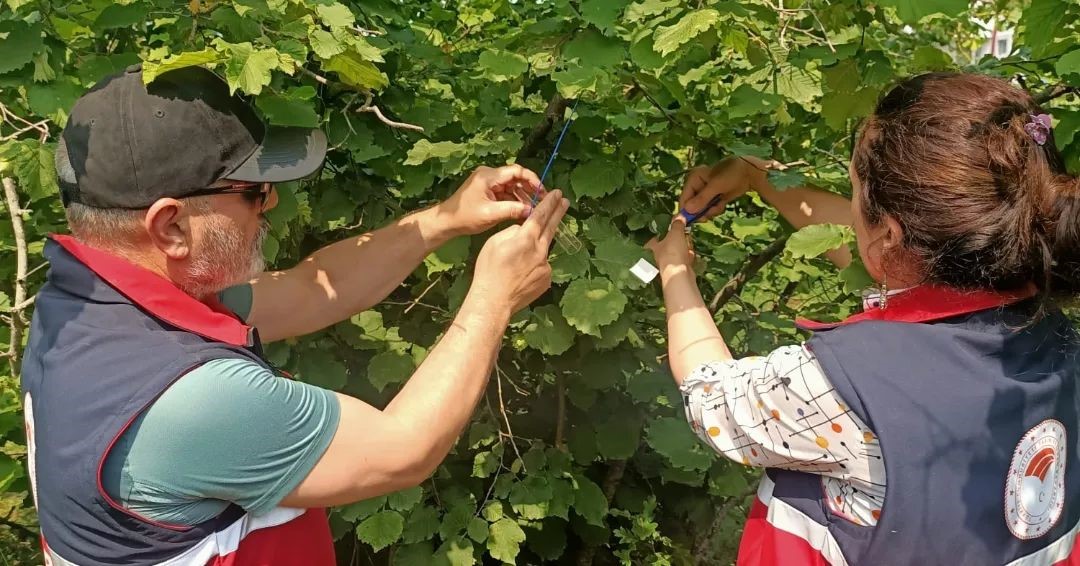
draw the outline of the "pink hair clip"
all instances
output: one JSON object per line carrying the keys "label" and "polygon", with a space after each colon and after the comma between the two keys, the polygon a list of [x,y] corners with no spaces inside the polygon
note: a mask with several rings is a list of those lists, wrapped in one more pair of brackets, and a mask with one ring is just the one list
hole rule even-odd
{"label": "pink hair clip", "polygon": [[1040,114],[1036,115],[1032,114],[1029,121],[1024,126],[1024,130],[1039,146],[1043,146],[1046,142],[1051,132],[1051,116],[1048,114]]}

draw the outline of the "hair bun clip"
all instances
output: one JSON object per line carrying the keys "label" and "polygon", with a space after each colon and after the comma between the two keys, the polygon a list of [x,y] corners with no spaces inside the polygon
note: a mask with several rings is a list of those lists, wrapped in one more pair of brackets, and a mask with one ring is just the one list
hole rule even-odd
{"label": "hair bun clip", "polygon": [[1051,116],[1048,114],[1031,114],[1029,120],[1024,126],[1025,131],[1039,146],[1043,146],[1046,142],[1051,132]]}

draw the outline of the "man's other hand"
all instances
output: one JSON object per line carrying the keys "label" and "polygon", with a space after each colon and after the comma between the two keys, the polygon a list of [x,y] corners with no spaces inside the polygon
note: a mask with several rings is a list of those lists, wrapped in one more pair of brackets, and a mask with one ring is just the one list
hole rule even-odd
{"label": "man's other hand", "polygon": [[438,218],[449,234],[454,235],[476,234],[487,230],[504,221],[518,221],[526,219],[530,213],[530,205],[522,202],[519,195],[524,194],[532,195],[540,188],[540,180],[534,172],[516,164],[496,168],[478,167],[451,197],[437,206]]}
{"label": "man's other hand", "polygon": [[569,201],[563,198],[561,191],[556,190],[545,196],[523,225],[510,226],[489,238],[478,255],[471,294],[476,291],[482,293],[490,303],[507,307],[513,312],[520,310],[542,295],[551,286],[551,268],[548,262],[550,246],[559,223],[569,207]]}

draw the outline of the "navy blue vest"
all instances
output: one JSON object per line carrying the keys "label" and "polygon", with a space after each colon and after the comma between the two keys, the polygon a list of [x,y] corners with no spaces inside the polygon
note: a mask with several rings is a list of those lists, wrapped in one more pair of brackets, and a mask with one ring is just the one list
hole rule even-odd
{"label": "navy blue vest", "polygon": [[[988,310],[931,323],[864,321],[819,332],[807,343],[842,399],[878,436],[887,472],[885,503],[877,527],[860,526],[829,514],[818,475],[769,469],[775,485],[773,494],[817,522],[827,525],[850,565],[984,566],[1007,563],[1040,550],[1059,539],[1080,522],[1078,395],[1080,340],[1067,318],[1055,312],[1030,326],[1031,304]],[[1007,483],[1018,444],[1025,435],[1050,418],[1064,426],[1064,459],[1058,449],[1056,466],[1065,466],[1063,508],[1049,532],[1026,541],[1014,535],[1006,524],[1006,504],[1010,495]],[[1046,474],[1051,458],[1040,469],[1034,461],[1028,468]]]}
{"label": "navy blue vest", "polygon": [[51,265],[47,282],[39,292],[22,367],[21,381],[33,444],[32,477],[42,534],[48,549],[68,561],[80,564],[150,564],[172,557],[237,520],[244,512],[235,506],[208,522],[189,528],[164,525],[136,517],[110,501],[101,486],[99,475],[106,453],[132,420],[176,380],[192,368],[215,358],[243,358],[269,367],[257,354],[257,339],[253,339],[253,350],[212,340],[163,322],[129,300],[55,242],[48,241],[44,252]]}

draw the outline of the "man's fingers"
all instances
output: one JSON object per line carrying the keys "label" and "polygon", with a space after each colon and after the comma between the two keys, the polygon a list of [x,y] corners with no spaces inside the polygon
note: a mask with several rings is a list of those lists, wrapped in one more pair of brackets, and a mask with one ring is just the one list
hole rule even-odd
{"label": "man's fingers", "polygon": [[494,169],[491,173],[489,178],[492,188],[497,191],[508,190],[518,183],[522,183],[528,186],[532,192],[540,187],[540,178],[532,171],[517,164],[513,164]]}
{"label": "man's fingers", "polygon": [[514,200],[515,201],[503,201],[493,202],[485,205],[485,215],[489,221],[521,220],[526,219],[529,215],[531,208],[528,204]]}
{"label": "man's fingers", "polygon": [[557,230],[562,219],[565,215],[569,207],[569,201],[566,199],[559,199],[557,207],[548,220],[541,235],[541,242],[545,247],[549,246],[554,237]]}
{"label": "man's fingers", "polygon": [[523,225],[525,229],[529,231],[532,237],[540,237],[544,229],[562,200],[562,192],[559,190],[555,190],[546,195],[533,210],[529,217]]}

